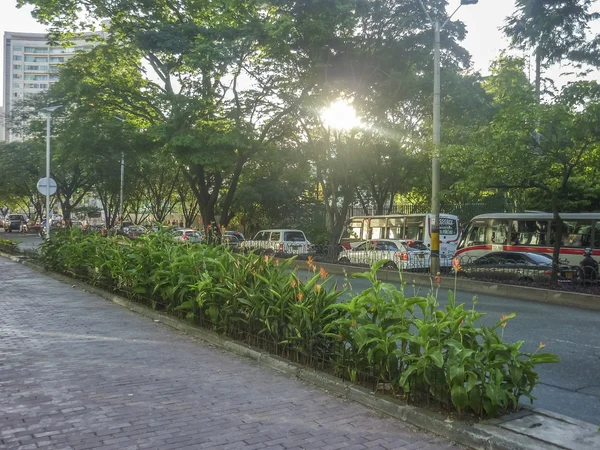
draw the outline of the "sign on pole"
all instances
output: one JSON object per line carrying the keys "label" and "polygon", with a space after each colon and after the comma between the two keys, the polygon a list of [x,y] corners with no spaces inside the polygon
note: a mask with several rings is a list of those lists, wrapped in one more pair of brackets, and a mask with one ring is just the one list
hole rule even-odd
{"label": "sign on pole", "polygon": [[[55,194],[57,189],[57,185],[55,181],[51,178],[48,179],[45,177],[39,180],[37,184],[37,188],[39,192],[43,195],[53,195]],[[49,182],[46,181],[48,180]]]}

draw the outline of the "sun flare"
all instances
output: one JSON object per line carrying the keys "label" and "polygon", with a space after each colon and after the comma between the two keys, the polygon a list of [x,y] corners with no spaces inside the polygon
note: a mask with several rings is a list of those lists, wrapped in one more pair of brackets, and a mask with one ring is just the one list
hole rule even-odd
{"label": "sun flare", "polygon": [[356,112],[349,102],[345,100],[339,99],[321,111],[321,118],[326,126],[338,130],[349,130],[355,128],[361,127],[362,123],[360,117],[357,116]]}

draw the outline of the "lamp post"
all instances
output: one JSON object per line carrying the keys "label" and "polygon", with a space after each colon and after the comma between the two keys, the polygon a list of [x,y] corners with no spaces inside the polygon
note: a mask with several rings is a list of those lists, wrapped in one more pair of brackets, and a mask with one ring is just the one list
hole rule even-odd
{"label": "lamp post", "polygon": [[478,4],[478,0],[462,0],[456,9],[441,26],[438,18],[433,19],[427,10],[422,0],[419,0],[422,8],[433,27],[434,31],[434,79],[433,102],[433,140],[432,163],[432,185],[431,212],[433,216],[431,223],[431,247],[430,272],[434,276],[440,272],[440,242],[439,238],[440,224],[440,153],[441,131],[441,115],[440,111],[441,99],[440,60],[440,33],[458,10],[464,5]]}
{"label": "lamp post", "polygon": [[50,211],[50,161],[51,139],[51,116],[54,111],[60,107],[60,105],[55,106],[51,106],[40,109],[40,112],[43,112],[46,116],[47,125],[46,146],[46,239],[50,239],[50,226],[51,222]]}
{"label": "lamp post", "polygon": [[[124,177],[125,169],[124,152],[122,149],[121,155],[120,178],[120,185],[119,208],[119,218],[121,229],[123,226],[123,209],[124,187]],[[115,118],[123,123],[125,122],[125,119],[119,116],[115,116]]]}

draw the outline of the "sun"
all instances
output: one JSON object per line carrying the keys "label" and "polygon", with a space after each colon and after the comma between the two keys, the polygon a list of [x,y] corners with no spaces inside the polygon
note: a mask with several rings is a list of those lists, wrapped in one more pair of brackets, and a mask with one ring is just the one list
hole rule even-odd
{"label": "sun", "polygon": [[321,118],[326,126],[338,130],[348,130],[362,126],[362,121],[348,101],[341,99],[339,99],[321,111]]}

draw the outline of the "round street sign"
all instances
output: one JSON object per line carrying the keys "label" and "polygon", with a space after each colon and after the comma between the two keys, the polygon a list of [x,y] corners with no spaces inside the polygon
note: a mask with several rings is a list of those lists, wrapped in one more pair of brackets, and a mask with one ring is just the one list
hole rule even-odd
{"label": "round street sign", "polygon": [[44,177],[39,180],[37,184],[37,188],[39,192],[43,195],[52,195],[56,193],[57,187],[56,182],[51,178],[49,179],[49,183],[47,183],[48,178]]}

